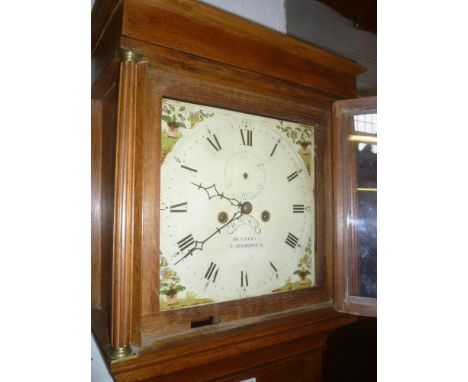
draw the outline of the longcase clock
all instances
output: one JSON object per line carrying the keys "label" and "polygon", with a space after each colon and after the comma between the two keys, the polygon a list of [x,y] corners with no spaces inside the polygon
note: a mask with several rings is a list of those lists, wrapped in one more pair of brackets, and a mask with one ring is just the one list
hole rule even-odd
{"label": "longcase clock", "polygon": [[330,331],[356,320],[337,304],[334,287],[336,200],[333,187],[334,177],[351,174],[334,167],[334,137],[332,127],[332,108],[334,101],[356,97],[355,77],[365,69],[355,63],[193,0],[119,0],[97,1],[93,9],[92,50],[92,186],[92,321],[94,334],[108,357],[110,370],[117,381],[261,380],[321,380],[321,354]]}

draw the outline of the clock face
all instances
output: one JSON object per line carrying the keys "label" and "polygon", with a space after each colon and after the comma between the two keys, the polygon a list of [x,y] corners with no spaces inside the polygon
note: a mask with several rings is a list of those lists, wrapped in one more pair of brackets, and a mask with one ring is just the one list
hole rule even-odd
{"label": "clock face", "polygon": [[160,310],[175,309],[201,304],[234,300],[310,287],[314,286],[314,207],[313,186],[314,158],[310,153],[313,146],[313,128],[305,125],[167,99],[163,99],[162,122],[161,210],[160,215]]}

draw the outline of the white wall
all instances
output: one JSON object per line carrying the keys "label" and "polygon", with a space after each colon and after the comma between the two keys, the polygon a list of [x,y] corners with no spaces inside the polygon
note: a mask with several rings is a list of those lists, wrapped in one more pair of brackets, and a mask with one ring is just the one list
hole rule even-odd
{"label": "white wall", "polygon": [[361,30],[353,26],[351,21],[343,17],[332,9],[315,0],[200,0],[206,3],[217,7],[278,31],[312,43],[342,56],[352,59],[367,68],[367,72],[359,76],[357,80],[358,94],[363,95],[375,95],[377,91],[377,34]]}
{"label": "white wall", "polygon": [[258,23],[280,32],[286,33],[286,20],[284,6],[284,0],[200,0],[203,2]]}
{"label": "white wall", "polygon": [[91,382],[114,382],[106,366],[103,356],[100,351],[94,337],[91,332]]}
{"label": "white wall", "polygon": [[368,71],[358,77],[358,91],[363,95],[375,95],[377,90],[377,38],[376,34],[353,27],[352,22],[339,14],[332,9],[315,0],[285,0],[285,4],[287,25],[287,33],[292,36],[305,40],[356,61],[368,69]]}

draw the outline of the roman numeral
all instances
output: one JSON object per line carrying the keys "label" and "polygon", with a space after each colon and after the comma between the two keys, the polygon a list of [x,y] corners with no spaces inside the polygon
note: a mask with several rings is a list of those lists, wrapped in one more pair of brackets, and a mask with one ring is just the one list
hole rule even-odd
{"label": "roman numeral", "polygon": [[241,287],[244,287],[244,283],[248,288],[248,278],[247,273],[246,271],[244,275],[244,271],[241,271]]}
{"label": "roman numeral", "polygon": [[218,273],[219,269],[215,263],[211,262],[211,263],[208,269],[205,274],[204,278],[210,281],[211,277],[213,276],[213,278],[212,282],[214,283],[216,280]]}
{"label": "roman numeral", "polygon": [[272,151],[270,155],[272,157],[279,143],[279,140],[278,143],[274,144],[276,145],[274,146]]}
{"label": "roman numeral", "polygon": [[190,234],[188,235],[179,241],[177,243],[178,246],[180,251],[183,251],[188,248],[195,242],[192,236],[192,234]]}
{"label": "roman numeral", "polygon": [[293,213],[304,213],[305,209],[305,206],[301,204],[293,204]]}
{"label": "roman numeral", "polygon": [[183,165],[180,166],[185,169],[190,171],[197,172],[197,170],[187,166]]}
{"label": "roman numeral", "polygon": [[170,212],[177,212],[175,213],[182,212],[187,212],[187,208],[185,207],[185,209],[180,209],[176,208],[178,207],[187,206],[187,202],[184,202],[170,206]]}
{"label": "roman numeral", "polygon": [[221,145],[220,145],[218,140],[217,139],[216,135],[213,134],[212,138],[213,137],[215,141],[215,143],[209,138],[207,138],[208,141],[215,150],[218,151],[222,149]]}
{"label": "roman numeral", "polygon": [[294,249],[295,248],[297,244],[299,239],[294,235],[290,233],[288,233],[288,235],[285,241],[286,244],[290,246]]}
{"label": "roman numeral", "polygon": [[274,264],[270,261],[270,264],[272,268],[273,268],[275,272],[279,272],[278,271]]}
{"label": "roman numeral", "polygon": [[290,182],[298,176],[298,172],[296,171],[295,171],[287,177],[288,182]]}
{"label": "roman numeral", "polygon": [[252,146],[252,131],[250,130],[246,130],[247,140],[245,138],[244,133],[242,129],[240,129],[241,136],[244,147],[246,145],[248,146]]}

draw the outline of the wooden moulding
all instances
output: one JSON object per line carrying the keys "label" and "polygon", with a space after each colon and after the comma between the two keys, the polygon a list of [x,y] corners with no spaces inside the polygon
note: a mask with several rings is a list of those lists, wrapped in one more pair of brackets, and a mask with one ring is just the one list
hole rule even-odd
{"label": "wooden moulding", "polygon": [[[348,237],[347,242],[347,249],[350,256],[347,256],[347,267],[349,271],[347,272],[348,282],[348,294],[351,296],[359,296],[360,292],[360,262],[358,241],[359,239],[359,234],[356,225],[350,225],[347,233]],[[354,217],[358,217],[357,166],[356,148],[357,144],[356,142],[347,141],[345,150],[347,171],[346,188],[348,199],[348,216]],[[348,115],[346,119],[344,127],[348,133],[345,135],[349,135],[354,130],[354,119],[352,115]]]}
{"label": "wooden moulding", "polygon": [[[191,321],[213,316],[223,323],[247,317],[260,316],[280,310],[286,310],[313,304],[331,301],[332,214],[331,173],[331,142],[328,112],[312,108],[307,100],[297,101],[286,92],[280,95],[275,94],[273,90],[263,93],[252,87],[244,86],[244,76],[239,75],[237,69],[227,67],[223,69],[224,81],[215,81],[206,74],[206,63],[199,61],[193,67],[181,58],[179,64],[186,63],[185,67],[168,70],[162,57],[145,51],[145,57],[148,61],[146,106],[144,122],[141,126],[142,130],[142,190],[141,194],[142,204],[141,257],[142,313],[141,331],[143,343],[148,337],[190,330]],[[235,301],[223,303],[196,306],[190,309],[190,314],[185,310],[159,312],[158,296],[159,264],[156,260],[159,254],[159,180],[161,101],[162,97],[174,98],[190,102],[239,110],[245,112],[288,119],[316,125],[316,187],[317,197],[320,201],[316,207],[317,222],[316,227],[317,244],[316,271],[316,288],[245,299],[242,303]],[[295,87],[289,83],[289,94],[294,94]],[[258,83],[267,82],[263,77]]]}
{"label": "wooden moulding", "polygon": [[202,57],[258,73],[267,73],[272,77],[289,81],[322,91],[340,98],[354,97],[356,93],[355,75],[366,71],[363,67],[347,59],[342,58],[315,47],[210,6],[193,0],[125,0],[124,7],[122,34],[127,37]]}
{"label": "wooden moulding", "polygon": [[[289,360],[293,357],[311,361],[319,371],[320,355],[329,331],[356,320],[332,310],[332,247],[333,243],[332,184],[332,146],[330,109],[334,100],[356,96],[355,76],[365,70],[357,64],[194,0],[97,0],[92,15],[92,83],[94,139],[97,150],[111,146],[115,164],[110,165],[109,155],[93,156],[93,194],[99,204],[93,214],[93,263],[96,267],[93,276],[94,327],[101,329],[96,333],[101,345],[110,342],[113,348],[120,349],[133,345],[138,352],[138,358],[110,364],[117,381],[149,380],[230,380],[246,370]],[[317,125],[316,222],[317,233],[316,288],[234,302],[201,306],[191,309],[191,317],[179,311],[160,312],[158,299],[159,261],[159,202],[161,97],[170,98],[298,122]],[[120,62],[117,53],[121,46],[139,49],[144,52],[145,62]],[[190,320],[214,315],[221,319],[219,324],[190,330]],[[117,100],[117,107],[106,106],[103,100],[113,94]],[[112,132],[117,122],[117,136],[106,137],[110,122]],[[109,302],[112,276],[112,308]],[[112,251],[104,246],[113,241]],[[114,118],[106,115],[113,109]],[[102,202],[107,198],[115,203]],[[113,211],[99,212],[99,208]],[[111,322],[110,331],[105,325]]]}
{"label": "wooden moulding", "polygon": [[92,48],[91,65],[92,69],[91,74],[91,83],[94,85],[100,78],[102,84],[100,87],[93,86],[92,93],[93,98],[98,98],[102,97],[102,90],[98,91],[106,86],[107,81],[103,81],[101,77],[113,78],[114,74],[113,71],[118,70],[119,62],[118,51],[120,47],[120,39],[122,30],[123,10],[122,0],[114,4],[115,8],[102,8],[102,3],[107,3],[105,1],[96,3],[95,9],[97,7],[95,14],[100,10],[103,18],[105,13],[110,18],[104,23],[93,25],[92,30]]}
{"label": "wooden moulding", "polygon": [[132,344],[139,346],[141,339],[141,298],[144,288],[141,282],[141,250],[143,237],[141,233],[142,225],[143,211],[147,211],[143,207],[145,201],[142,195],[142,185],[144,181],[144,175],[142,172],[144,156],[136,153],[142,153],[143,149],[143,128],[137,128],[144,126],[147,122],[147,113],[148,109],[147,104],[148,100],[147,91],[147,62],[142,62],[138,64],[137,72],[136,95],[136,113],[135,160],[135,186],[134,195],[135,199],[134,218],[134,227],[133,246],[134,250],[133,263],[132,310],[132,321],[131,325],[132,329],[131,340]]}
{"label": "wooden moulding", "polygon": [[112,14],[116,11],[117,7],[122,5],[122,0],[97,0],[92,8],[91,17],[91,23],[92,27],[91,34],[91,51],[93,52],[107,27],[111,18],[112,20]]}
{"label": "wooden moulding", "polygon": [[331,308],[312,311],[310,308],[276,320],[265,319],[262,324],[249,325],[245,322],[240,322],[224,329],[221,328],[215,332],[206,333],[200,338],[199,333],[206,331],[202,328],[198,329],[198,333],[178,336],[168,343],[157,343],[142,349],[138,358],[110,365],[112,372],[117,381],[150,380],[210,380],[247,370],[260,365],[272,364],[289,357],[297,357],[302,354],[323,350],[328,333],[337,327],[354,322],[357,318],[338,313]]}
{"label": "wooden moulding", "polygon": [[[114,207],[115,148],[117,117],[117,91],[118,71],[116,76],[108,85],[102,98],[92,100],[92,207],[92,233],[91,237],[92,249],[91,265],[92,285],[92,327],[103,348],[107,348],[109,341],[109,332],[112,291],[112,258]],[[108,332],[103,336],[104,331]]]}
{"label": "wooden moulding", "polygon": [[344,276],[345,272],[344,263],[344,242],[345,212],[342,206],[344,199],[344,189],[343,168],[344,163],[341,148],[341,144],[337,144],[337,140],[341,140],[341,129],[337,128],[343,124],[343,116],[341,110],[341,103],[334,103],[332,115],[333,117],[332,123],[334,127],[333,132],[333,150],[333,186],[334,208],[334,216],[335,220],[334,225],[333,255],[334,267],[334,305],[337,310],[343,312],[345,291]]}
{"label": "wooden moulding", "polygon": [[350,157],[350,148],[354,147],[346,139],[353,120],[353,116],[363,112],[375,112],[377,108],[377,97],[362,98],[335,102],[333,109],[333,181],[334,215],[335,219],[334,224],[333,256],[334,268],[334,301],[335,307],[338,311],[353,314],[372,316],[377,316],[377,299],[357,296],[358,290],[359,274],[359,261],[357,257],[357,234],[353,228],[347,225],[348,212],[352,217],[357,211],[357,199],[355,195],[356,181],[352,176],[356,174],[355,159]]}
{"label": "wooden moulding", "polygon": [[365,68],[350,60],[333,54],[285,35],[195,0],[97,0],[92,11],[91,49],[92,53],[92,84],[100,77],[115,60],[121,37],[125,37],[211,60],[217,63],[222,63],[255,73],[268,73],[270,77],[292,82],[337,98],[350,98],[356,95],[355,75],[365,72]]}
{"label": "wooden moulding", "polygon": [[114,223],[113,235],[114,239],[113,254],[112,312],[111,345],[112,349],[128,348],[131,341],[132,319],[133,304],[132,300],[134,277],[134,247],[136,207],[135,190],[136,166],[135,153],[137,144],[136,127],[137,83],[138,63],[124,60],[121,64],[119,86],[119,104],[118,109],[116,151],[115,186]]}
{"label": "wooden moulding", "polygon": [[91,305],[95,307],[101,306],[101,285],[102,281],[101,272],[101,263],[102,259],[101,255],[102,241],[101,243],[102,212],[101,208],[102,192],[102,116],[101,103],[96,100],[92,100],[92,126],[91,130],[92,152],[91,180],[92,188],[91,192],[92,196],[92,213],[91,217],[92,221],[91,225],[92,229],[91,238]]}
{"label": "wooden moulding", "polygon": [[[196,77],[205,82],[207,86],[214,83],[232,87],[256,97],[260,95],[274,98],[281,97],[285,98],[285,104],[281,104],[275,109],[278,116],[291,119],[301,119],[302,115],[289,115],[291,108],[288,102],[307,106],[302,114],[315,114],[325,111],[329,114],[336,97],[316,89],[312,89],[299,84],[280,79],[270,77],[265,73],[257,73],[225,64],[214,62],[208,59],[195,56],[174,50],[131,39],[123,36],[121,40],[122,45],[143,51],[150,67],[158,70],[159,75],[157,81],[163,86],[169,74],[177,78],[186,77]],[[211,105],[223,107],[218,98],[212,97]],[[187,88],[182,81],[178,91],[182,94]],[[269,110],[259,110],[259,114],[270,112]]]}

